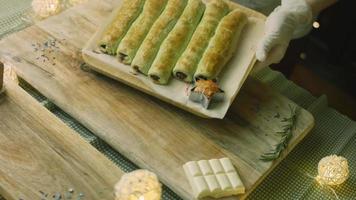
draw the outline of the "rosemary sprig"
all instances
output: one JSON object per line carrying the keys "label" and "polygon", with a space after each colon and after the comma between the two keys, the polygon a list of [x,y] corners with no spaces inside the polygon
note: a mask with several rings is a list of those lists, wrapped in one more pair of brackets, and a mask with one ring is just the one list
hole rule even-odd
{"label": "rosemary sprig", "polygon": [[286,124],[282,126],[282,130],[275,133],[281,136],[279,143],[275,145],[275,149],[274,149],[269,152],[265,153],[261,155],[260,160],[267,162],[272,161],[280,157],[281,153],[286,149],[289,143],[293,136],[293,133],[296,127],[296,123],[301,109],[297,106],[293,108],[289,103],[290,113],[290,117],[283,118],[281,121],[285,123],[287,123]]}

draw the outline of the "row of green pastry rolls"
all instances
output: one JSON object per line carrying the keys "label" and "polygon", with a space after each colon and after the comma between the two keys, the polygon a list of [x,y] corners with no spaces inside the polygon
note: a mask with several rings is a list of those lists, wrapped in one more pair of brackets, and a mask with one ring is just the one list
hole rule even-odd
{"label": "row of green pastry rolls", "polygon": [[151,65],[154,60],[162,42],[173,28],[178,20],[187,4],[187,0],[169,0],[163,12],[156,21],[153,25],[151,29],[146,37],[143,42],[131,64],[135,70],[147,75],[149,69],[150,69]]}
{"label": "row of green pastry rolls", "polygon": [[124,0],[122,4],[117,12],[115,17],[113,21],[107,28],[98,44],[99,47],[102,52],[112,55],[116,55],[116,51],[118,46],[122,39],[126,34],[128,30],[131,25],[136,19],[142,11],[145,0]]}
{"label": "row of green pastry rolls", "polygon": [[131,26],[126,34],[120,43],[117,50],[117,55],[120,61],[126,64],[130,64],[135,56],[137,51],[154,23],[159,16],[162,12],[168,0],[146,0],[141,13]]}
{"label": "row of green pastry rolls", "polygon": [[190,42],[185,50],[177,62],[176,66],[174,67],[173,72],[174,76],[179,79],[188,82],[192,82],[195,71],[202,56],[208,45],[210,40],[213,36],[218,25],[222,18],[230,11],[228,5],[225,1],[221,0],[212,0],[207,3],[205,12],[202,19],[192,37]]}
{"label": "row of green pastry rolls", "polygon": [[216,79],[222,69],[227,63],[231,58],[236,49],[241,33],[248,20],[246,15],[241,11],[236,9],[232,11],[224,17],[223,17],[218,26],[214,35],[211,39],[208,46],[199,62],[197,69],[194,75],[195,78],[210,79]]}
{"label": "row of green pastry rolls", "polygon": [[167,84],[171,76],[174,67],[178,59],[184,50],[187,46],[204,12],[205,8],[205,4],[200,0],[188,0],[188,3],[178,21],[172,30],[167,37],[163,42],[151,67],[148,73],[149,77],[156,83],[161,84]]}

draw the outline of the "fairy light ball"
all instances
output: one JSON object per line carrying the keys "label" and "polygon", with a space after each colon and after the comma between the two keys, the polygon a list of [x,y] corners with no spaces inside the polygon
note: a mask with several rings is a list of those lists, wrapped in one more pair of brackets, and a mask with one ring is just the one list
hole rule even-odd
{"label": "fairy light ball", "polygon": [[58,14],[61,10],[61,4],[60,0],[33,0],[31,5],[33,10],[36,15],[37,16],[41,18],[46,18],[53,15]]}
{"label": "fairy light ball", "polygon": [[144,170],[137,170],[123,175],[119,182],[115,186],[115,200],[161,200],[161,185],[156,175],[150,171]]}
{"label": "fairy light ball", "polygon": [[318,165],[318,175],[315,179],[322,185],[327,185],[332,186],[339,185],[343,183],[348,179],[349,175],[349,170],[348,163],[347,159],[341,156],[333,155],[322,158],[319,162]]}

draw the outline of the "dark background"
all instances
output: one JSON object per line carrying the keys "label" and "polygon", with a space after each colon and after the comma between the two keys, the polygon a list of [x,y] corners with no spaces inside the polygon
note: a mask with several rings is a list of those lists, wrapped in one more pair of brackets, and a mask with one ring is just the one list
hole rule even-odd
{"label": "dark background", "polygon": [[314,95],[319,96],[323,94],[327,95],[329,100],[329,104],[335,107],[343,113],[348,115],[355,120],[356,118],[356,2],[353,0],[346,0],[338,2],[321,13],[316,20],[320,24],[320,28],[315,28],[306,36],[300,39],[292,41],[285,57],[280,64],[274,65],[271,67],[278,70],[299,85],[310,91]]}

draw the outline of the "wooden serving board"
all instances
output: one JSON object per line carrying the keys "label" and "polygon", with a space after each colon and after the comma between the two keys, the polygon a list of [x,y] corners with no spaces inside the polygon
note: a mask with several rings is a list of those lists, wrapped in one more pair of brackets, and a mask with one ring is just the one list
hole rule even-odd
{"label": "wooden serving board", "polygon": [[[272,149],[279,139],[274,133],[280,130],[282,125],[281,119],[289,114],[289,105],[295,106],[294,103],[254,79],[249,78],[223,120],[215,119],[203,119],[159,100],[153,97],[101,75],[81,70],[83,60],[80,52],[84,45],[120,1],[116,0],[92,0],[87,3],[68,10],[57,16],[51,18],[10,36],[0,43],[0,56],[16,69],[18,75],[25,80],[60,107],[124,155],[141,167],[151,170],[158,174],[160,180],[185,199],[189,200],[193,199],[191,189],[181,167],[186,161],[217,158],[227,156],[231,158],[247,189],[247,193],[239,198],[245,198],[282,159],[293,149],[312,128],[314,121],[312,115],[306,111],[302,110],[292,139],[288,148],[278,161],[265,163],[259,160],[260,155]],[[39,53],[34,51],[33,44],[42,43],[54,38],[62,42],[50,63],[37,59]]]}
{"label": "wooden serving board", "polygon": [[224,100],[215,104],[208,109],[203,108],[200,104],[189,100],[187,90],[191,85],[176,79],[172,77],[167,85],[159,85],[154,83],[146,76],[142,74],[133,72],[131,66],[120,63],[116,57],[105,54],[99,51],[98,44],[105,31],[112,23],[121,7],[121,5],[116,8],[99,28],[82,50],[84,59],[94,70],[104,74],[135,88],[160,99],[199,116],[210,118],[223,118],[247,77],[255,62],[255,47],[257,42],[263,35],[265,16],[255,11],[231,2],[230,6],[232,10],[237,8],[243,12],[248,16],[248,22],[241,34],[238,44],[233,56],[219,75],[219,85],[224,91]]}
{"label": "wooden serving board", "polygon": [[48,199],[59,192],[63,199],[66,192],[71,188],[74,190],[73,199],[77,199],[80,193],[84,194],[83,199],[94,199],[113,200],[113,186],[120,178],[123,172],[93,147],[82,139],[62,122],[47,110],[18,86],[10,81],[5,85],[6,91],[0,97],[0,194],[8,200],[33,200],[46,199],[42,194],[48,194]]}

